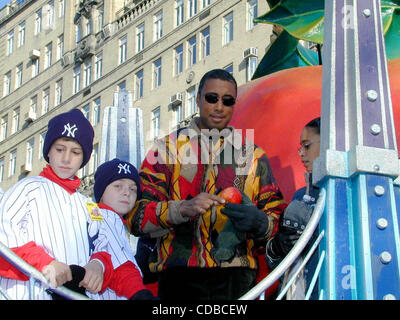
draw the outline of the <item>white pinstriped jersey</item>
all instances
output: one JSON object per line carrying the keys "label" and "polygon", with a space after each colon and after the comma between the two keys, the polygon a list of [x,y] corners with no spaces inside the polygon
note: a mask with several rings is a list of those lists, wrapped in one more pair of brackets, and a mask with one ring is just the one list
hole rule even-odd
{"label": "white pinstriped jersey", "polygon": [[[134,253],[130,245],[126,227],[118,214],[110,210],[104,209],[100,209],[101,215],[104,221],[91,221],[88,228],[89,232],[90,245],[93,249],[93,253],[100,252],[106,252],[110,254],[114,270],[129,260],[133,262],[140,273],[140,269],[134,257]],[[116,300],[114,299],[127,300],[123,297],[117,296],[113,290],[108,288],[101,294],[93,294],[87,291],[85,292],[91,299],[110,300]]]}
{"label": "white pinstriped jersey", "polygon": [[[88,212],[85,204],[91,200],[76,191],[71,195],[62,187],[46,178],[38,176],[23,179],[6,192],[0,202],[0,241],[10,248],[19,247],[31,241],[44,248],[46,252],[57,260],[69,264],[86,265],[89,259],[88,220]],[[28,282],[0,277],[0,285],[12,299],[28,299]],[[35,299],[51,299],[39,283],[35,291]]]}

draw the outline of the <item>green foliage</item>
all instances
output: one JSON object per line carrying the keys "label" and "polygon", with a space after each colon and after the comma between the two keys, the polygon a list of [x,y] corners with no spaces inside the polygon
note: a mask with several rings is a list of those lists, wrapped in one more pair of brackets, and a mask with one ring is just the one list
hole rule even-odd
{"label": "green foliage", "polygon": [[293,37],[287,32],[283,31],[279,36],[272,44],[257,67],[252,79],[256,79],[265,75],[273,73],[280,70],[296,67],[315,65],[319,65],[318,53],[302,46],[297,39]]}

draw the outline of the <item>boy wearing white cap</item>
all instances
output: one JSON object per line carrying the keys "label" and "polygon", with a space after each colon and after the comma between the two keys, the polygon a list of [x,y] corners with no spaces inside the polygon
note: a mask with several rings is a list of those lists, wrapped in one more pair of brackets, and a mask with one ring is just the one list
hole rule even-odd
{"label": "boy wearing white cap", "polygon": [[[48,164],[38,176],[23,179],[10,188],[3,196],[0,202],[0,241],[10,248],[18,255],[42,272],[54,287],[62,285],[71,280],[72,276],[73,265],[86,265],[89,259],[89,243],[87,227],[88,219],[88,199],[77,191],[81,181],[75,175],[79,169],[86,165],[92,152],[94,132],[90,123],[79,110],[74,109],[66,113],[60,114],[50,120],[43,148],[43,154]],[[11,299],[28,299],[28,277],[0,257],[0,285]],[[50,295],[43,286],[35,287],[33,299],[51,299]],[[85,267],[87,275],[92,272],[91,264]]]}

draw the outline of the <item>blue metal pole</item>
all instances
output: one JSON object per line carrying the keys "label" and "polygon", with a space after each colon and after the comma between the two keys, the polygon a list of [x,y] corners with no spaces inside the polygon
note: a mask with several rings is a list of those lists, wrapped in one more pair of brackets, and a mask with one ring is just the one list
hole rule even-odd
{"label": "blue metal pole", "polygon": [[323,54],[323,74],[321,120],[321,147],[320,157],[314,162],[313,181],[327,190],[327,201],[324,214],[321,220],[321,228],[325,230],[326,237],[321,243],[320,252],[325,250],[327,255],[322,267],[319,284],[324,299],[400,299],[400,277],[399,262],[400,252],[398,210],[400,202],[399,190],[394,181],[399,174],[399,165],[387,68],[382,25],[380,0],[325,0],[325,28]]}

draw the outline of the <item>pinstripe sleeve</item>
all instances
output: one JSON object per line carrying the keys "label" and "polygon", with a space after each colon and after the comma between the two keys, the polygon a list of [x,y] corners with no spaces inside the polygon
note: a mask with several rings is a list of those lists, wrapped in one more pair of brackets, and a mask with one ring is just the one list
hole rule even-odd
{"label": "pinstripe sleeve", "polygon": [[27,230],[27,225],[30,213],[28,197],[29,193],[34,189],[34,182],[25,181],[21,181],[8,190],[3,196],[0,202],[0,241],[10,248],[20,247],[30,241]]}
{"label": "pinstripe sleeve", "polygon": [[100,225],[98,236],[94,241],[94,253],[101,252],[106,252],[111,255],[112,264],[115,269],[126,262],[129,261],[136,263],[132,250],[129,245],[127,237],[126,229],[120,217],[115,213],[109,210],[101,209],[103,220]]}
{"label": "pinstripe sleeve", "polygon": [[[24,260],[41,271],[44,266],[51,262],[54,258],[47,254],[45,250],[39,246],[29,237],[26,226],[30,215],[29,200],[29,194],[35,190],[35,183],[25,181],[16,185],[7,192],[4,195],[0,201],[0,241],[15,252],[19,256]],[[26,277],[4,259],[0,259],[0,275],[5,277],[23,280],[26,280]]]}

